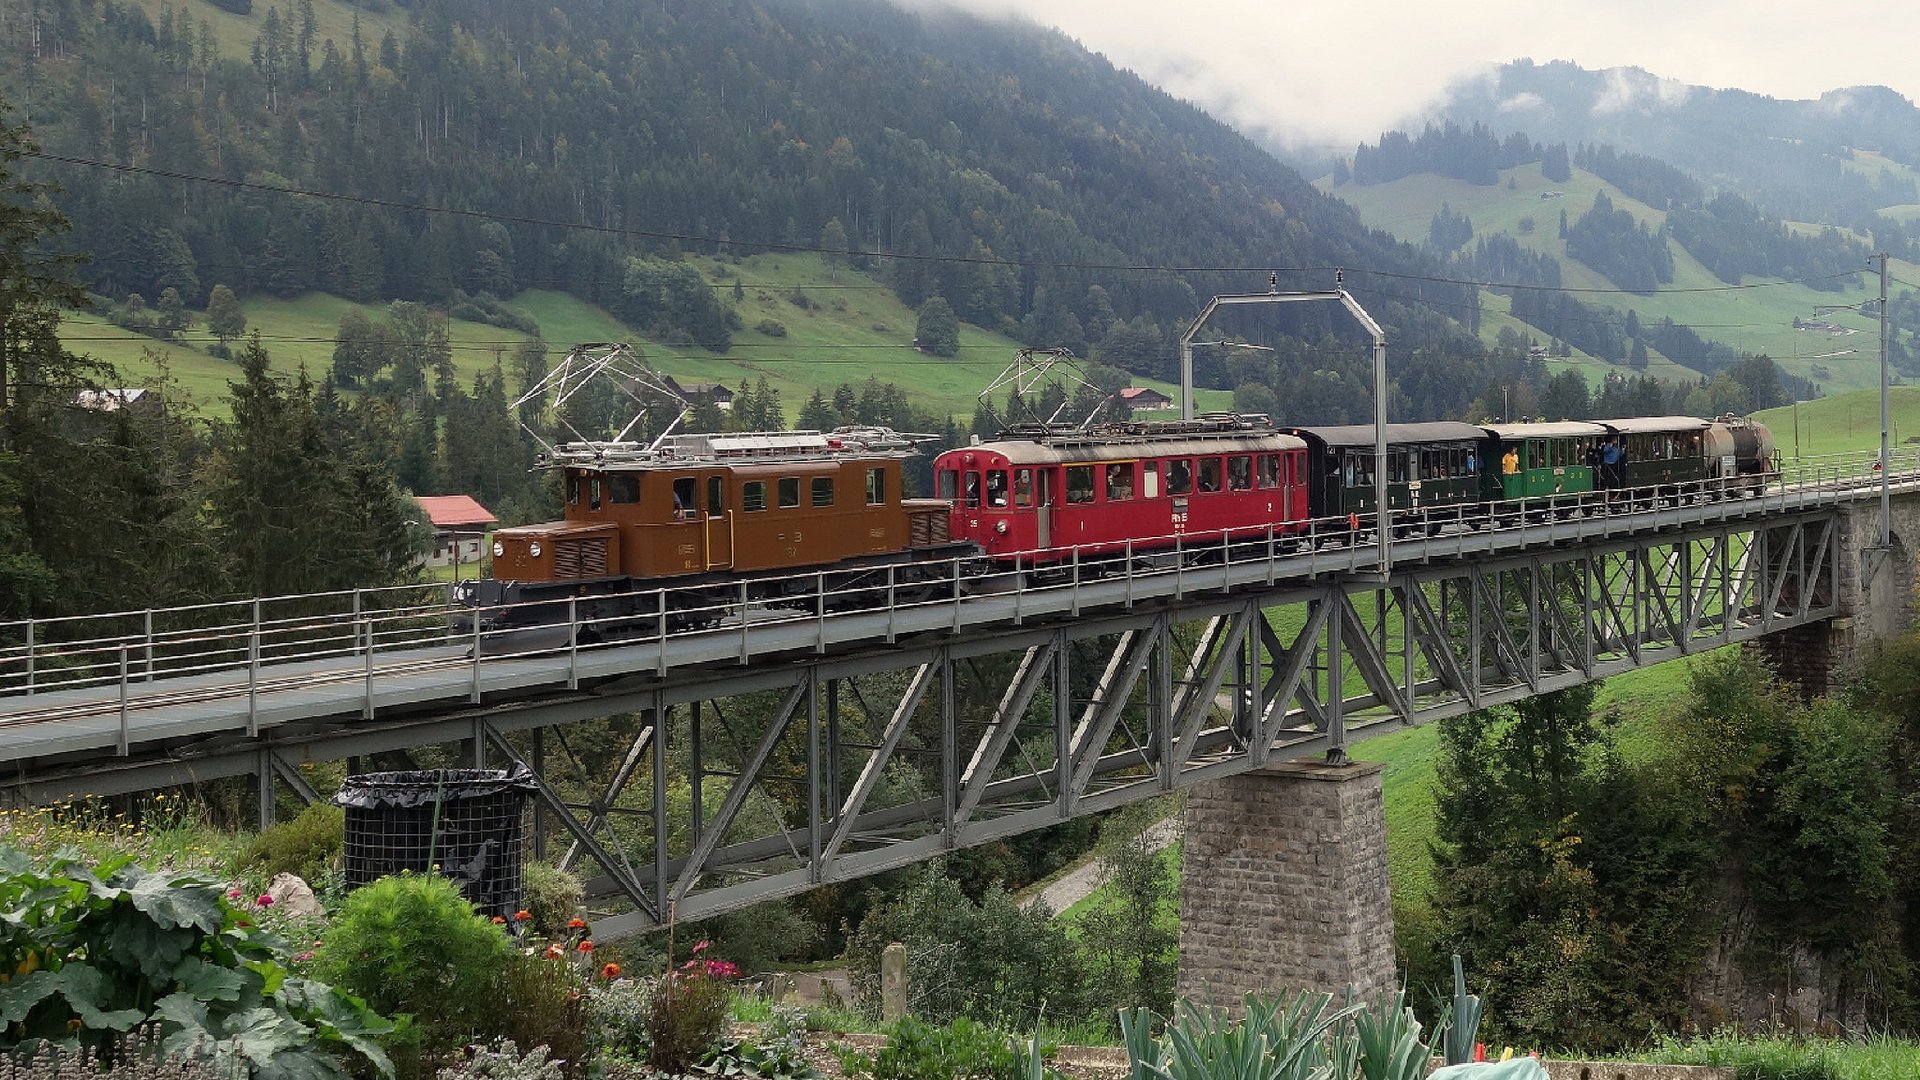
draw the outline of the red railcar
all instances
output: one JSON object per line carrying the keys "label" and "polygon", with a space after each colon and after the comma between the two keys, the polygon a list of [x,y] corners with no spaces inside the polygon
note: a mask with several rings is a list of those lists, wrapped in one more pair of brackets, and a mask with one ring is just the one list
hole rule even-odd
{"label": "red railcar", "polygon": [[1301,531],[1307,518],[1306,442],[1273,431],[1263,418],[1228,416],[1181,422],[1119,424],[1084,431],[1015,430],[994,441],[947,451],[935,459],[936,496],[951,503],[950,538],[975,543],[992,562],[1038,565],[1084,556],[1202,544],[1271,527],[1286,534]]}

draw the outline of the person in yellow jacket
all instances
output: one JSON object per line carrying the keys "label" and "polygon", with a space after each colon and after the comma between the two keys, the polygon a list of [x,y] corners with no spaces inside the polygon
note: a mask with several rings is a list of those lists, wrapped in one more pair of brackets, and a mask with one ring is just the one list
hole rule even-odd
{"label": "person in yellow jacket", "polygon": [[1502,458],[1502,471],[1504,475],[1515,475],[1520,471],[1517,447],[1509,446]]}

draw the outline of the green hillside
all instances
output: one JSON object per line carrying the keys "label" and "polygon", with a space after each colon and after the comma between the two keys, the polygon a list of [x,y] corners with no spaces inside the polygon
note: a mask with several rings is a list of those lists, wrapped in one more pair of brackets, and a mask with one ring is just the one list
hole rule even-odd
{"label": "green hillside", "polygon": [[[1637,312],[1642,324],[1670,318],[1707,338],[1741,350],[1769,355],[1787,372],[1811,379],[1829,393],[1878,385],[1877,359],[1860,334],[1842,339],[1792,329],[1795,318],[1813,318],[1818,307],[1859,303],[1877,295],[1877,280],[1864,270],[1858,282],[1842,292],[1819,291],[1804,285],[1768,285],[1750,278],[1745,284],[1760,286],[1732,291],[1680,245],[1668,240],[1675,261],[1674,280],[1653,295],[1579,293],[1581,302]],[[1377,185],[1333,184],[1325,177],[1317,185],[1354,205],[1365,222],[1412,243],[1425,242],[1432,217],[1445,206],[1472,219],[1476,237],[1505,234],[1528,249],[1552,256],[1561,262],[1563,287],[1569,290],[1610,290],[1615,286],[1603,276],[1569,257],[1558,230],[1561,211],[1577,219],[1603,190],[1614,205],[1648,226],[1664,225],[1665,215],[1577,166],[1566,183],[1548,182],[1537,163],[1505,169],[1498,185],[1481,185],[1424,173]],[[1482,294],[1482,337],[1491,342],[1502,325],[1512,325],[1503,299]],[[1648,373],[1668,380],[1694,375],[1683,356],[1664,366],[1656,357]],[[1872,320],[1842,313],[1831,321],[1867,331]],[[1893,276],[1911,280],[1920,269],[1895,259],[1890,266]],[[1590,379],[1607,365],[1579,364]],[[1851,348],[1853,355],[1826,355]]]}
{"label": "green hillside", "polygon": [[[1795,456],[1796,430],[1800,453],[1806,456],[1847,452],[1878,450],[1880,437],[1878,388],[1847,393],[1755,413],[1755,418],[1770,426],[1782,457]],[[1920,444],[1920,387],[1897,386],[1890,389],[1889,402],[1892,441],[1896,444]]]}
{"label": "green hillside", "polygon": [[[1005,336],[963,324],[959,355],[949,358],[922,355],[912,348],[916,316],[885,285],[869,275],[830,265],[814,254],[757,255],[736,263],[704,257],[695,264],[726,295],[737,278],[743,295],[737,306],[745,325],[725,352],[651,342],[604,310],[566,293],[531,289],[513,298],[508,306],[535,319],[555,355],[583,342],[626,341],[639,344],[654,367],[685,382],[750,383],[763,377],[780,393],[790,422],[816,388],[829,393],[843,382],[858,387],[871,378],[898,384],[915,404],[965,423],[972,416],[978,395],[1013,357],[1020,345]],[[127,385],[149,385],[158,374],[159,358],[196,403],[217,407],[238,367],[204,351],[214,341],[203,325],[194,328],[177,344],[163,342],[114,326],[95,314],[73,314],[63,324],[63,337],[73,349],[113,363]],[[244,300],[250,330],[258,329],[277,369],[290,372],[303,365],[316,380],[329,368],[340,317],[354,308],[374,322],[383,318],[384,308],[311,292],[293,301],[257,295]],[[518,331],[456,319],[448,327],[455,365],[463,384],[529,339]],[[1230,393],[1204,389],[1196,396],[1199,409],[1230,409]],[[1176,385],[1138,378],[1134,385],[1150,386],[1178,400]]]}

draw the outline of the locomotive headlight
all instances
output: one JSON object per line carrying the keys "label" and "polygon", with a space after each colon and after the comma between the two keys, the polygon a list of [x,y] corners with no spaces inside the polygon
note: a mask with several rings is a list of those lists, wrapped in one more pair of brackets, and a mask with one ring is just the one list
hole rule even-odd
{"label": "locomotive headlight", "polygon": [[496,558],[504,557],[505,548],[503,542],[496,540],[492,545],[492,555]]}
{"label": "locomotive headlight", "polygon": [[1009,527],[1007,522],[1003,520],[996,523],[994,527],[996,534],[1005,535],[1009,532]]}
{"label": "locomotive headlight", "polygon": [[530,543],[528,548],[529,556],[533,558],[540,558],[542,550],[541,545],[536,541]]}

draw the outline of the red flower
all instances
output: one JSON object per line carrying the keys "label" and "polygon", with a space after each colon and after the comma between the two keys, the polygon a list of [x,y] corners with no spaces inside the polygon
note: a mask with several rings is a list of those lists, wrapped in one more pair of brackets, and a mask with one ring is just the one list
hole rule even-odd
{"label": "red flower", "polygon": [[242,890],[236,887],[228,890],[227,895],[230,900],[238,901],[243,895]]}
{"label": "red flower", "polygon": [[595,947],[593,942],[589,940],[582,940],[577,947],[581,953],[591,953]]}
{"label": "red flower", "polygon": [[550,944],[545,954],[548,958],[559,959],[565,957],[565,950],[559,943]]}
{"label": "red flower", "polygon": [[694,946],[691,951],[692,955],[697,955],[709,948],[712,943],[708,940],[703,939]]}
{"label": "red flower", "polygon": [[706,974],[712,978],[731,978],[739,975],[739,969],[734,963],[721,960],[708,960],[704,965]]}
{"label": "red flower", "polygon": [[269,894],[262,893],[258,898],[256,902],[258,906],[263,908],[270,907],[274,904],[274,898]]}
{"label": "red flower", "polygon": [[529,920],[533,917],[530,912],[526,910],[520,910],[515,912],[513,918],[517,921],[525,921]]}
{"label": "red flower", "polygon": [[587,924],[585,920],[578,918],[572,918],[567,924],[567,928],[576,930],[585,928]]}
{"label": "red flower", "polygon": [[498,916],[494,916],[491,920],[492,923],[498,925],[503,924],[507,921],[504,917]]}
{"label": "red flower", "polygon": [[602,967],[601,972],[602,977],[609,980],[612,980],[618,977],[621,969],[617,963],[609,962]]}

